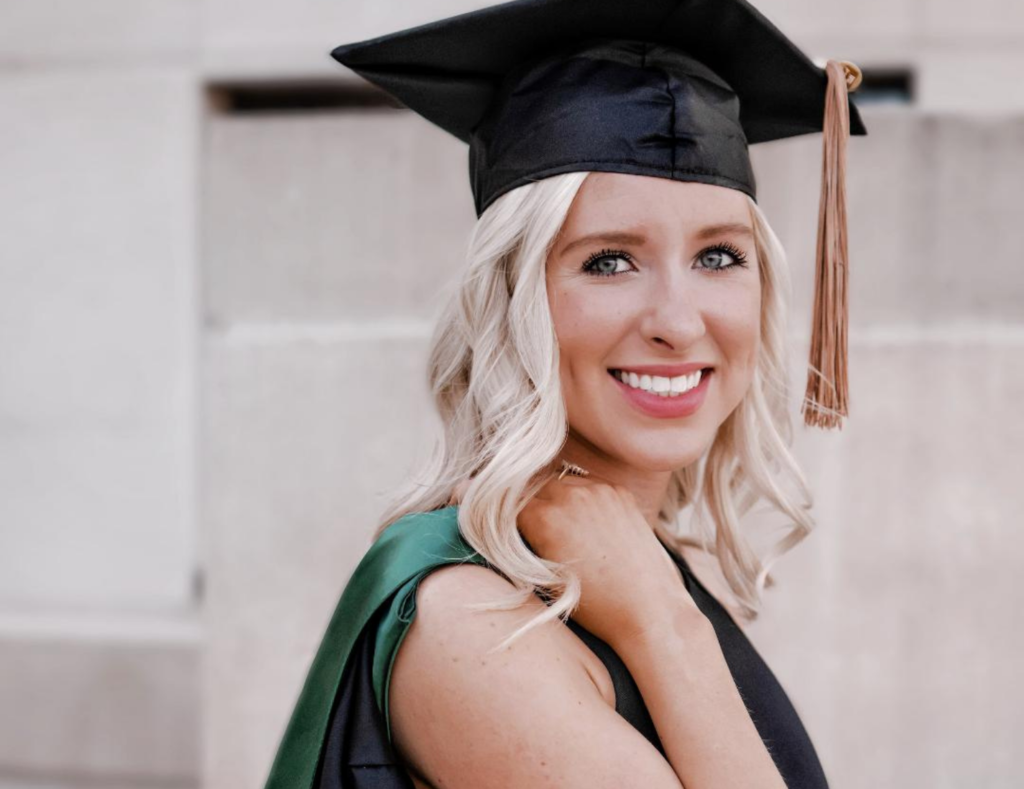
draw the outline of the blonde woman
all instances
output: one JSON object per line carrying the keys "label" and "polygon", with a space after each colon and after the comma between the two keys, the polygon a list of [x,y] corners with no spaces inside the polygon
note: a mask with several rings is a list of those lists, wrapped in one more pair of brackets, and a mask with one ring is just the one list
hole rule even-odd
{"label": "blonde woman", "polygon": [[[809,534],[811,495],[792,453],[785,337],[789,279],[784,252],[756,202],[746,144],[816,130],[806,109],[824,107],[826,139],[814,331],[843,328],[842,300],[845,268],[844,136],[866,131],[846,95],[855,67],[830,60],[822,73],[745,2],[624,4],[520,0],[334,50],[334,56],[468,142],[477,215],[464,271],[432,338],[428,379],[445,432],[430,462],[396,497],[340,599],[281,743],[266,789],[551,787],[689,789],[828,787],[823,768],[790,699],[738,625],[757,616],[771,563]],[[826,392],[810,386],[808,422],[828,426],[845,413],[844,346],[816,341]],[[739,531],[740,518],[762,500],[791,519],[791,532],[762,560]],[[728,48],[698,59],[665,38],[695,29]],[[587,35],[555,47],[541,24],[562,31],[587,23]],[[769,90],[790,109],[772,114],[756,99]],[[487,64],[495,84],[490,92],[475,84]],[[695,535],[686,535],[681,516],[688,508]],[[744,46],[750,55],[740,63],[730,53]]]}

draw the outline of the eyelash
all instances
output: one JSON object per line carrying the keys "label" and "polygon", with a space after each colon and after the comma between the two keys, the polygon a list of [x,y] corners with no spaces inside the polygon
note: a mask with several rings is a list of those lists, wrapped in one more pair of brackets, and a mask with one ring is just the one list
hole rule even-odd
{"label": "eyelash", "polygon": [[[747,256],[740,250],[729,242],[722,242],[706,248],[697,255],[698,259],[709,252],[718,251],[726,252],[735,259],[735,262],[715,268],[703,267],[707,272],[718,273],[737,267],[748,267]],[[590,255],[582,265],[581,270],[592,276],[601,276],[605,277],[616,276],[627,272],[597,272],[592,267],[595,262],[606,257],[619,257],[633,264],[633,259],[631,255],[623,250],[604,249]]]}

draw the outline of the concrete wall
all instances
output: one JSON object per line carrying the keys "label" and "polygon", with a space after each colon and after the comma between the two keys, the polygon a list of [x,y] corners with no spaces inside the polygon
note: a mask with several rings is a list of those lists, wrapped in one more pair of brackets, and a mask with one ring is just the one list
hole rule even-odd
{"label": "concrete wall", "polygon": [[0,8],[0,225],[0,584],[0,785],[20,785],[197,785],[200,753],[200,630],[193,588],[197,569],[196,452],[198,345],[197,189],[202,93],[195,66],[201,8],[195,2],[11,2]]}
{"label": "concrete wall", "polygon": [[[350,79],[328,55],[331,47],[484,5],[466,0],[426,3],[270,1],[36,3],[10,0],[0,10],[0,222],[6,243],[0,266],[0,786],[260,786],[327,620],[393,483],[426,456],[437,427],[423,385],[426,343],[445,289],[459,269],[473,217],[464,145],[410,113],[381,107],[242,115],[222,112],[203,95],[211,81]],[[943,0],[860,3],[777,0],[756,5],[814,56],[854,60],[865,69],[907,67],[914,76],[914,105],[861,104],[870,135],[850,142],[852,416],[841,434],[799,430],[798,449],[816,494],[818,531],[783,560],[752,638],[794,699],[834,786],[1006,786],[1020,783],[1008,739],[1022,724],[1010,659],[1023,646],[1009,626],[1021,596],[1011,584],[1024,544],[1014,535],[1020,499],[1011,474],[1024,458],[1024,424],[1012,408],[1024,389],[1024,277],[1017,270],[1024,157],[1023,6],[990,0],[969,8]],[[793,393],[803,393],[820,164],[819,135],[754,147],[761,202],[788,250],[795,276]]]}

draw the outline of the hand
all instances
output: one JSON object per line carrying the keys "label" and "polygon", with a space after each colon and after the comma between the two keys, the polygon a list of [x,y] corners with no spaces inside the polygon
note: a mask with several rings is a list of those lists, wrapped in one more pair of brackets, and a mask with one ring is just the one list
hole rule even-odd
{"label": "hand", "polygon": [[525,507],[518,517],[519,531],[537,555],[550,561],[568,563],[579,576],[581,584],[581,602],[572,619],[612,646],[648,628],[661,624],[673,615],[679,605],[690,606],[698,614],[696,605],[686,590],[679,569],[643,515],[632,493],[623,486],[613,484],[594,476],[557,478],[558,460],[546,472],[553,477]]}

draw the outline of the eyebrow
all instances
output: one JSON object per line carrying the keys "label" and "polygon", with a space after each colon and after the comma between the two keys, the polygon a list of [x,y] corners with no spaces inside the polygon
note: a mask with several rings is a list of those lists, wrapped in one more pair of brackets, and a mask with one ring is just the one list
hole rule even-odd
{"label": "eyebrow", "polygon": [[[565,245],[559,254],[563,256],[576,247],[589,243],[600,241],[604,242],[630,244],[641,246],[648,240],[642,233],[629,231],[614,231],[612,232],[601,232],[582,236]],[[700,240],[729,233],[753,237],[753,231],[749,225],[741,223],[723,223],[719,224],[707,225],[694,232],[695,237]]]}

